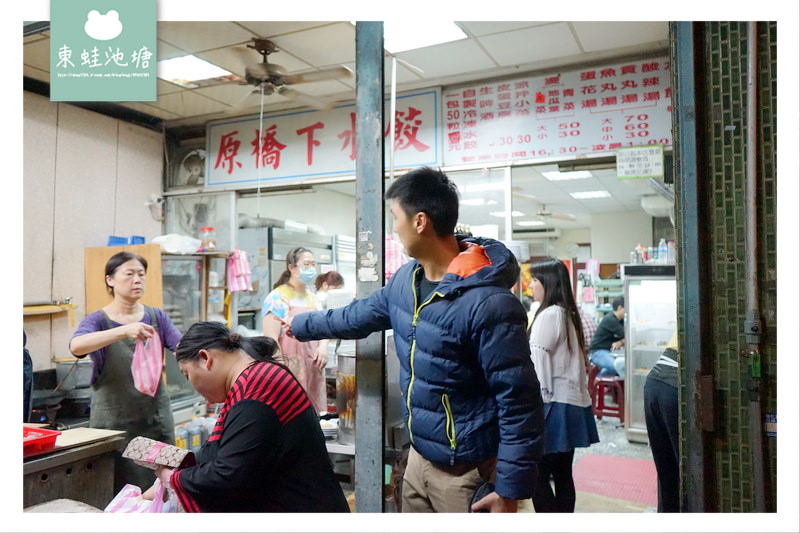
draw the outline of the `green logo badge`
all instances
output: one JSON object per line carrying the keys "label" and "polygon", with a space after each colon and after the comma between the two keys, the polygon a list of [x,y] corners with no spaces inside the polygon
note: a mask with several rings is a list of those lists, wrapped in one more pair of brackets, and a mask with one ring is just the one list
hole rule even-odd
{"label": "green logo badge", "polygon": [[156,0],[51,0],[50,79],[51,101],[155,101],[157,97],[156,14]]}

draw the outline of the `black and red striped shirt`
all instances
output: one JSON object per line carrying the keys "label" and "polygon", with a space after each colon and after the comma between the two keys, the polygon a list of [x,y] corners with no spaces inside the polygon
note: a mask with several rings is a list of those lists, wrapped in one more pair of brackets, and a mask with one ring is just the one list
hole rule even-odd
{"label": "black and red striped shirt", "polygon": [[244,369],[231,388],[214,429],[199,455],[196,466],[174,472],[169,480],[186,512],[345,512],[349,509],[329,460],[318,417],[302,387],[287,369],[274,363],[257,362]]}

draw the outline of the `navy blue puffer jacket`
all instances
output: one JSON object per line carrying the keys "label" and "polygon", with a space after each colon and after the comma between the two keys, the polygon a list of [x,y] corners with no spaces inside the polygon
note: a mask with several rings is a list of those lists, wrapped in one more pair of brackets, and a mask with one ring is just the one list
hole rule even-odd
{"label": "navy blue puffer jacket", "polygon": [[537,472],[536,463],[542,453],[543,411],[538,380],[531,360],[526,330],[527,317],[524,308],[509,290],[518,279],[519,268],[514,257],[502,243],[491,239],[467,238],[458,242],[463,252],[450,263],[448,272],[425,302],[418,302],[415,287],[424,273],[415,259],[403,266],[382,289],[343,308],[297,315],[292,324],[293,334],[301,341],[323,338],[361,338],[375,331],[393,329],[396,348],[400,364],[400,379],[406,427],[413,446],[426,460],[445,465],[472,464],[493,457],[498,459],[495,485],[497,493],[507,498],[522,499],[531,497]]}

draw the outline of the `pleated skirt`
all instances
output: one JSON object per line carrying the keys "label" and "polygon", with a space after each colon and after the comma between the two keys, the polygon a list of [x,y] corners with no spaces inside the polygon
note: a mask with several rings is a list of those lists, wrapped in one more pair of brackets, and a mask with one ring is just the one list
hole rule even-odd
{"label": "pleated skirt", "polygon": [[544,449],[545,454],[561,452],[567,452],[580,447],[587,447],[594,443],[600,442],[593,412],[591,406],[583,407],[558,402],[544,403],[545,424]]}

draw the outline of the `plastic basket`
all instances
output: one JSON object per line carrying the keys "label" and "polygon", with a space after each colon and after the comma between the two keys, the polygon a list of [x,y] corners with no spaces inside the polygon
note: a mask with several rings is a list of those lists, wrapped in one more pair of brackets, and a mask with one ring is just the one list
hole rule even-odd
{"label": "plastic basket", "polygon": [[62,433],[59,431],[23,426],[23,457],[27,457],[51,451],[55,446],[56,438]]}

